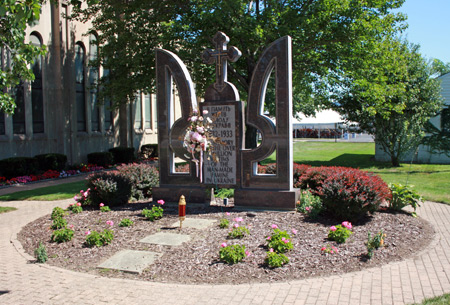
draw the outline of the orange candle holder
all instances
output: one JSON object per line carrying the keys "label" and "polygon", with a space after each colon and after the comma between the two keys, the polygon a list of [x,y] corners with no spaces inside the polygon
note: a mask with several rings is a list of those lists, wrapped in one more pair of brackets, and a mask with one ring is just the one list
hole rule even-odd
{"label": "orange candle holder", "polygon": [[184,195],[181,195],[178,205],[179,214],[180,224],[180,230],[182,227],[182,222],[185,220],[186,216],[186,201]]}

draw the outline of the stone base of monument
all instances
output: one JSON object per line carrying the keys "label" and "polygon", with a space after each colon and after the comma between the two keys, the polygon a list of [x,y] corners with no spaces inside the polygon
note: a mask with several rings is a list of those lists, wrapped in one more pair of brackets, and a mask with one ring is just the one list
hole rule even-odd
{"label": "stone base of monument", "polygon": [[285,191],[265,189],[264,190],[258,189],[236,189],[234,193],[234,203],[235,207],[247,208],[260,208],[290,210],[294,210],[296,206],[296,202],[300,199],[300,189],[295,189],[292,191]]}
{"label": "stone base of monument", "polygon": [[181,196],[184,195],[187,203],[204,203],[210,201],[210,195],[205,187],[198,187],[186,185],[164,185],[152,188],[152,196],[154,201],[162,199],[167,202],[178,202]]}

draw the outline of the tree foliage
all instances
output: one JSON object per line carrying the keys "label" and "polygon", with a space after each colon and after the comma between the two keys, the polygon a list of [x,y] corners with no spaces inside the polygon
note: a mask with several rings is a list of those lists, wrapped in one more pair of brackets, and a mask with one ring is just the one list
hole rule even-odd
{"label": "tree foliage", "polygon": [[0,81],[0,110],[9,113],[13,113],[15,105],[12,88],[19,84],[21,80],[34,80],[34,75],[29,64],[33,63],[36,57],[45,53],[45,47],[39,47],[24,43],[26,26],[30,25],[39,20],[41,7],[44,0],[4,0],[0,5],[0,46],[4,65],[1,66]]}
{"label": "tree foliage", "polygon": [[[230,37],[230,44],[239,48],[243,54],[237,62],[229,66],[229,80],[239,87],[243,100],[245,100],[253,70],[262,51],[268,44],[285,35],[293,37],[293,76],[295,112],[300,111],[310,114],[328,97],[330,86],[336,86],[336,80],[342,72],[371,59],[371,46],[383,36],[397,31],[403,27],[404,15],[392,13],[392,9],[400,7],[405,0],[354,1],[350,0],[190,0],[181,1],[111,0],[97,1],[91,0],[88,6],[74,12],[82,19],[92,18],[93,30],[99,33],[99,62],[112,72],[100,82],[106,87],[105,93],[119,103],[132,100],[135,92],[139,90],[151,91],[154,83],[154,47],[162,47],[175,51],[189,67],[199,95],[214,81],[214,67],[201,63],[201,55],[204,49],[214,47],[211,39],[217,31],[222,31]],[[276,111],[273,103],[269,110]]]}
{"label": "tree foliage", "polygon": [[393,166],[399,166],[399,161],[409,152],[414,152],[424,136],[424,127],[429,118],[437,113],[442,106],[442,99],[440,95],[439,82],[430,76],[434,73],[430,66],[420,54],[418,46],[394,39],[385,39],[373,51],[373,61],[367,63],[359,69],[346,73],[342,89],[334,96],[334,108],[345,116],[348,120],[358,122],[361,128],[374,135],[377,142],[390,157]]}

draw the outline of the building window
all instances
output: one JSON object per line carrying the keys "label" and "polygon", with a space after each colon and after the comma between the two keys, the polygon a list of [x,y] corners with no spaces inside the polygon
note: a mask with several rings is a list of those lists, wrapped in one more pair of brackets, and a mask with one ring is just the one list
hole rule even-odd
{"label": "building window", "polygon": [[112,104],[110,100],[109,99],[105,99],[104,105],[105,117],[104,123],[105,127],[105,131],[110,132],[114,131],[113,130],[113,112],[111,109]]}
{"label": "building window", "polygon": [[146,94],[144,97],[145,120],[145,129],[153,129],[152,126],[152,119],[151,96],[150,94]]}
{"label": "building window", "polygon": [[[31,84],[32,121],[33,129],[33,133],[36,134],[40,133],[44,133],[44,114],[42,82],[42,57],[38,56],[35,61],[32,65],[32,70],[35,77]],[[30,42],[34,45],[40,47],[41,45],[41,41],[39,37],[35,34],[30,34]]]}
{"label": "building window", "polygon": [[80,132],[86,131],[86,112],[85,89],[85,78],[84,74],[85,70],[84,66],[85,58],[85,51],[80,42],[75,45],[75,64],[76,98],[77,120],[77,131]]}
{"label": "building window", "polygon": [[89,70],[89,84],[91,108],[91,131],[100,131],[100,114],[97,97],[98,95],[98,87],[99,69],[96,62],[98,53],[97,37],[93,34],[90,34],[90,46],[89,57],[90,61]]}
{"label": "building window", "polygon": [[14,97],[16,106],[13,116],[13,133],[16,134],[25,134],[26,132],[25,117],[25,113],[24,90],[24,84],[21,80],[19,84],[14,88],[12,93]]}
{"label": "building window", "polygon": [[141,93],[138,93],[135,99],[135,119],[134,128],[139,130],[142,129],[142,102]]}
{"label": "building window", "polygon": [[447,108],[444,108],[441,112],[441,130],[446,132],[450,132],[450,106],[447,106]]}

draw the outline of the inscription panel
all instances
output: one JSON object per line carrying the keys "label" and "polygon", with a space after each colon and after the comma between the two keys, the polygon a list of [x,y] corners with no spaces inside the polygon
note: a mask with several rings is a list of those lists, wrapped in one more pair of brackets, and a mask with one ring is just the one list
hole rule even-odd
{"label": "inscription panel", "polygon": [[214,147],[214,152],[218,158],[218,162],[214,162],[214,160],[205,160],[204,167],[204,184],[225,185],[236,185],[237,167],[237,146],[236,123],[236,105],[210,105],[201,107],[204,110],[208,110],[208,114],[204,116],[213,119],[212,130],[212,135],[219,138],[222,144],[214,143],[210,144]]}

